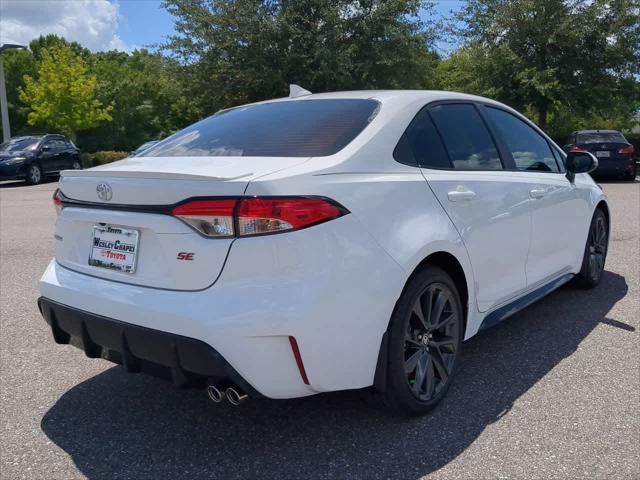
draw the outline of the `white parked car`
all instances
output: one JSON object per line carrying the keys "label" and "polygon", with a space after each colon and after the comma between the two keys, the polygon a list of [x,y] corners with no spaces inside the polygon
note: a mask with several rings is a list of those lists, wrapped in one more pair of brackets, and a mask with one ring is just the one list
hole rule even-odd
{"label": "white parked car", "polygon": [[515,313],[573,278],[587,288],[599,284],[607,252],[610,222],[606,196],[587,174],[598,162],[589,152],[564,153],[541,130],[511,108],[485,98],[441,91],[371,91],[313,94],[298,91],[291,97],[228,109],[188,127],[133,158],[86,170],[64,171],[54,201],[59,212],[55,230],[56,256],[42,276],[39,306],[58,343],[74,343],[88,355],[122,364],[129,372],[146,372],[170,378],[175,385],[205,387],[213,400],[239,403],[249,395],[281,399],[339,390],[373,387],[388,406],[407,414],[422,414],[437,404],[449,389],[465,339]]}

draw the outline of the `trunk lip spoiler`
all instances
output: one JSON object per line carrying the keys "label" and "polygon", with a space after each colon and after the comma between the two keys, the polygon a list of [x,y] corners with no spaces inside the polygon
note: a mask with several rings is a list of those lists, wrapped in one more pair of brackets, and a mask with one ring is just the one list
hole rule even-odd
{"label": "trunk lip spoiler", "polygon": [[207,181],[233,181],[254,176],[254,172],[250,172],[239,175],[227,177],[222,177],[174,172],[159,172],[147,171],[125,170],[108,170],[88,169],[86,170],[63,170],[60,174],[60,178],[89,177],[133,178],[140,179],[184,180]]}

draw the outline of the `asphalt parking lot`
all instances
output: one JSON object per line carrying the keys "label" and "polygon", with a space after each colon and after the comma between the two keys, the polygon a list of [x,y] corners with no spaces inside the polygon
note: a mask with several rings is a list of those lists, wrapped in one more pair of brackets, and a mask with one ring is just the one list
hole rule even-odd
{"label": "asphalt parking lot", "polygon": [[50,199],[56,182],[31,187],[9,182],[0,183],[0,385],[1,391],[0,478],[24,479],[297,478],[542,478],[640,479],[640,346],[638,332],[640,321],[640,182],[602,184],[612,203],[613,230],[604,278],[598,289],[586,292],[566,286],[508,320],[465,343],[459,373],[444,403],[428,417],[410,420],[392,417],[370,406],[359,392],[346,392],[288,401],[251,400],[239,407],[209,402],[203,392],[176,390],[162,380],[128,374],[104,360],[90,360],[74,347],[56,345],[36,306],[39,278],[53,254],[54,210]]}

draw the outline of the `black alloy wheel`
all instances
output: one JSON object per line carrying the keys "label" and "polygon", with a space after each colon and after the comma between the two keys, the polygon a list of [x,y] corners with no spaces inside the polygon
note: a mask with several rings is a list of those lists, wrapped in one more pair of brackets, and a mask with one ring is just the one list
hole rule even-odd
{"label": "black alloy wheel", "polygon": [[410,279],[395,307],[388,330],[388,360],[386,376],[386,388],[382,395],[384,403],[393,410],[408,415],[420,415],[426,413],[436,406],[445,395],[450,385],[456,369],[464,333],[464,314],[458,290],[451,277],[439,267],[428,266]]}
{"label": "black alloy wheel", "polygon": [[592,223],[589,238],[589,274],[594,281],[598,282],[604,268],[608,244],[608,236],[605,215],[598,215],[594,217],[594,222]]}
{"label": "black alloy wheel", "polygon": [[609,231],[607,218],[602,209],[598,208],[594,214],[590,226],[581,269],[579,273],[576,277],[576,281],[578,285],[584,288],[592,288],[598,285],[601,279],[604,269],[608,249]]}
{"label": "black alloy wheel", "polygon": [[407,326],[405,341],[405,370],[407,381],[413,395],[420,401],[429,401],[446,385],[452,372],[457,352],[460,334],[459,329],[460,324],[452,293],[445,284],[434,283],[428,286],[415,301]]}

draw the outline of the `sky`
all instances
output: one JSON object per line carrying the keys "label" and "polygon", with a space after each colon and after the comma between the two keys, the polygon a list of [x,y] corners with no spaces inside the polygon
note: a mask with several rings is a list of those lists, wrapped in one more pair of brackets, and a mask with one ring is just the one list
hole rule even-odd
{"label": "sky", "polygon": [[[11,43],[28,44],[30,40],[42,34],[54,33],[63,36],[68,40],[78,42],[93,51],[110,50],[114,49],[128,51],[161,43],[169,35],[173,34],[173,18],[161,5],[161,0],[0,0],[0,43]],[[458,8],[463,2],[459,1],[437,1],[436,14],[440,16],[448,15],[450,10]],[[444,54],[452,46],[441,41],[436,47]]]}

